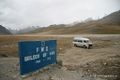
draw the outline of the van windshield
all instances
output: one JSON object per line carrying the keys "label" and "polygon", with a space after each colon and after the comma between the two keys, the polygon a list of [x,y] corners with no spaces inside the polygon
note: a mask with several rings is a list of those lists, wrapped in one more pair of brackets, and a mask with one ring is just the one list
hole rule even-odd
{"label": "van windshield", "polygon": [[89,43],[89,41],[88,40],[84,40],[84,43]]}

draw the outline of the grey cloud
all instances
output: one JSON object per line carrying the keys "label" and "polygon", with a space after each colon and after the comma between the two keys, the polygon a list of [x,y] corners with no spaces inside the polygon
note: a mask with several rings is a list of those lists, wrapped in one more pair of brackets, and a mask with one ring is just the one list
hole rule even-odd
{"label": "grey cloud", "polygon": [[119,0],[0,0],[0,24],[3,24],[12,28],[21,28],[29,26],[37,25],[40,26],[44,26],[52,24],[66,23],[70,23],[76,21],[80,21],[90,17],[96,18],[98,17],[102,17],[106,14],[108,14],[112,12],[120,9],[120,7],[117,5],[120,5]]}

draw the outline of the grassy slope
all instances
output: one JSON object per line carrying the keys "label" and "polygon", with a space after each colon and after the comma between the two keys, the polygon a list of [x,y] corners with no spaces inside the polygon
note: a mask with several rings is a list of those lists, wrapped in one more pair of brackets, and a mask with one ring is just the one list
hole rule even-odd
{"label": "grassy slope", "polygon": [[102,24],[95,22],[87,22],[89,23],[84,23],[80,24],[80,23],[70,27],[50,27],[38,29],[34,31],[30,32],[30,33],[34,34],[32,33],[43,34],[120,34],[120,25],[114,25],[106,24]]}

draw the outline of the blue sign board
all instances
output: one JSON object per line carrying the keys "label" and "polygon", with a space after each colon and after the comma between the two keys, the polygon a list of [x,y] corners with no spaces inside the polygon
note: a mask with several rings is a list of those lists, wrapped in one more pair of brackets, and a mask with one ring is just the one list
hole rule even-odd
{"label": "blue sign board", "polygon": [[27,74],[28,73],[33,72],[46,66],[50,64],[52,64],[56,63],[56,40],[49,40],[47,41],[25,41],[19,42],[19,48],[20,64],[20,74],[23,75]]}

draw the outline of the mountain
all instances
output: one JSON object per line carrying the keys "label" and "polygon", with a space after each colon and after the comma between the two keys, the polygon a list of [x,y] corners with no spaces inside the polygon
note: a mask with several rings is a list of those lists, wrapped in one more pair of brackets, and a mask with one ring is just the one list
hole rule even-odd
{"label": "mountain", "polygon": [[59,25],[54,24],[52,25],[47,26],[49,27],[42,27],[37,29],[27,33],[44,33],[42,34],[46,33],[50,33],[51,31],[55,31],[54,32],[58,30],[63,28],[64,30],[67,25],[63,24],[57,24]]}
{"label": "mountain", "polygon": [[71,24],[66,25],[64,24],[55,25],[51,25],[47,27],[40,28],[36,30],[31,31],[28,33],[33,34],[120,34],[120,10],[115,12],[114,12],[98,20],[94,20],[90,18],[84,21],[78,23],[78,22],[76,23],[71,25]]}
{"label": "mountain", "polygon": [[14,29],[8,28],[9,31],[13,34],[17,34],[19,30],[18,29]]}
{"label": "mountain", "polygon": [[29,27],[18,30],[15,34],[25,34],[35,30],[39,28],[39,26],[31,26],[33,27]]}
{"label": "mountain", "polygon": [[120,25],[120,9],[119,11],[115,11],[117,12],[111,13],[111,14],[106,16],[99,20],[100,23],[105,24],[118,25]]}
{"label": "mountain", "polygon": [[0,26],[0,35],[5,35],[3,34],[7,35],[12,33],[7,29],[1,25]]}

